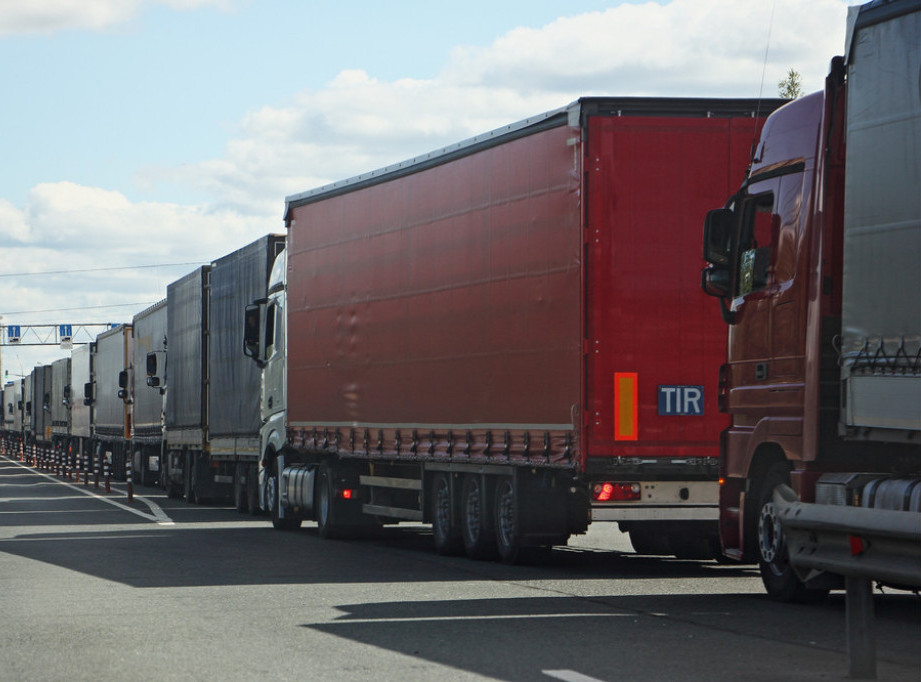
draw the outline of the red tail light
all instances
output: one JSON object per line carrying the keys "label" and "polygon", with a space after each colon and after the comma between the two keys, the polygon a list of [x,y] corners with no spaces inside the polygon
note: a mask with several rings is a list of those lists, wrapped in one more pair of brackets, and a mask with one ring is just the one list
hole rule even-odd
{"label": "red tail light", "polygon": [[344,499],[349,500],[353,498],[353,490],[349,489],[343,489],[340,494],[342,499]]}
{"label": "red tail light", "polygon": [[596,483],[593,488],[593,496],[594,500],[599,502],[622,501],[632,501],[641,499],[641,487],[639,483],[633,482],[606,482],[602,483]]}

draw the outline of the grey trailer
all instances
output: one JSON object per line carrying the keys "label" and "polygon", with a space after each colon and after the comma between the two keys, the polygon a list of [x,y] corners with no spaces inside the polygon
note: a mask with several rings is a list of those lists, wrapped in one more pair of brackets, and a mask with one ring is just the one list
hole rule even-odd
{"label": "grey trailer", "polygon": [[918,81],[921,70],[921,14],[916,3],[869,4],[850,10],[851,33],[847,56],[846,155],[841,353],[842,407],[841,430],[860,439],[902,442],[918,445],[921,428],[921,219],[921,95]]}
{"label": "grey trailer", "polygon": [[262,422],[260,410],[261,369],[242,353],[245,303],[267,297],[267,283],[275,259],[285,246],[285,236],[269,234],[213,262],[211,266],[208,311],[208,383],[207,418],[210,461],[223,481],[232,480],[235,503],[239,511],[255,510],[257,503],[257,468],[260,455],[260,429]]}
{"label": "grey trailer", "polygon": [[65,448],[70,444],[71,420],[71,358],[65,357],[54,361],[51,365],[51,374],[52,378],[50,408],[51,430],[52,440],[56,447]]}
{"label": "grey trailer", "polygon": [[125,480],[128,446],[131,434],[132,406],[131,402],[132,386],[132,328],[130,324],[121,324],[97,336],[93,364],[93,394],[95,418],[95,444],[96,456],[109,464],[113,476],[119,480]]}
{"label": "grey trailer", "polygon": [[35,442],[46,448],[51,446],[51,404],[52,370],[51,365],[37,365],[32,371],[32,399],[31,422],[31,432]]}
{"label": "grey trailer", "polygon": [[132,323],[134,341],[133,346],[133,363],[135,377],[131,447],[134,481],[142,485],[151,485],[159,480],[161,455],[163,439],[165,386],[159,385],[151,386],[146,378],[151,360],[165,369],[167,342],[167,300],[164,299],[134,316]]}
{"label": "grey trailer", "polygon": [[204,460],[206,443],[205,402],[206,398],[204,380],[206,373],[205,322],[208,318],[206,289],[209,280],[210,266],[203,266],[167,286],[168,383],[166,393],[164,448],[167,454],[166,470],[163,477],[168,496],[175,497],[185,495],[187,500],[210,496],[214,482],[207,480],[208,469]]}
{"label": "grey trailer", "polygon": [[93,434],[92,426],[93,422],[92,417],[93,410],[92,399],[92,360],[95,343],[74,346],[71,356],[71,436],[77,440],[81,454],[88,454],[90,444]]}
{"label": "grey trailer", "polygon": [[34,434],[32,428],[32,388],[33,378],[31,373],[22,378],[22,389],[21,393],[22,399],[22,404],[20,412],[21,426],[24,441],[27,445],[34,442]]}

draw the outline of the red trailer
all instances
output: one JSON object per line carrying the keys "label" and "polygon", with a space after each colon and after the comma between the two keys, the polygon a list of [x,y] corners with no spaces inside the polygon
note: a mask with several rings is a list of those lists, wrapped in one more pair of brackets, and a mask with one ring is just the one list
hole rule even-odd
{"label": "red trailer", "polygon": [[716,550],[718,434],[728,423],[717,407],[717,369],[726,355],[726,338],[697,283],[701,262],[688,262],[687,252],[699,252],[699,222],[712,202],[727,194],[747,164],[763,118],[780,103],[750,100],[589,98],[416,159],[287,199],[287,283],[278,273],[270,298],[251,307],[248,352],[265,366],[263,499],[278,526],[298,525],[301,518],[317,518],[322,535],[336,534],[373,519],[431,521],[438,549],[514,560],[520,547],[565,543],[570,534],[584,532],[590,520],[617,520],[641,552],[711,557]]}

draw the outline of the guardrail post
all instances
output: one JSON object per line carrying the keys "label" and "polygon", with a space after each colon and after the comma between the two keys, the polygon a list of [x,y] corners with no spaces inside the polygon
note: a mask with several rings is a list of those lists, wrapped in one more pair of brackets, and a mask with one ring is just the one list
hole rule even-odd
{"label": "guardrail post", "polygon": [[876,646],[872,582],[869,578],[847,576],[845,580],[846,586],[846,604],[847,642],[849,662],[849,677],[860,679],[876,679]]}

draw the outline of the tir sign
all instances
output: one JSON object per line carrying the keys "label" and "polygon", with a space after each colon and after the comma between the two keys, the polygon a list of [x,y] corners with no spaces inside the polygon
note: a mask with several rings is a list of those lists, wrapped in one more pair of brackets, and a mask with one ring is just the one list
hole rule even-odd
{"label": "tir sign", "polygon": [[658,386],[658,415],[663,416],[702,416],[704,412],[704,386]]}

